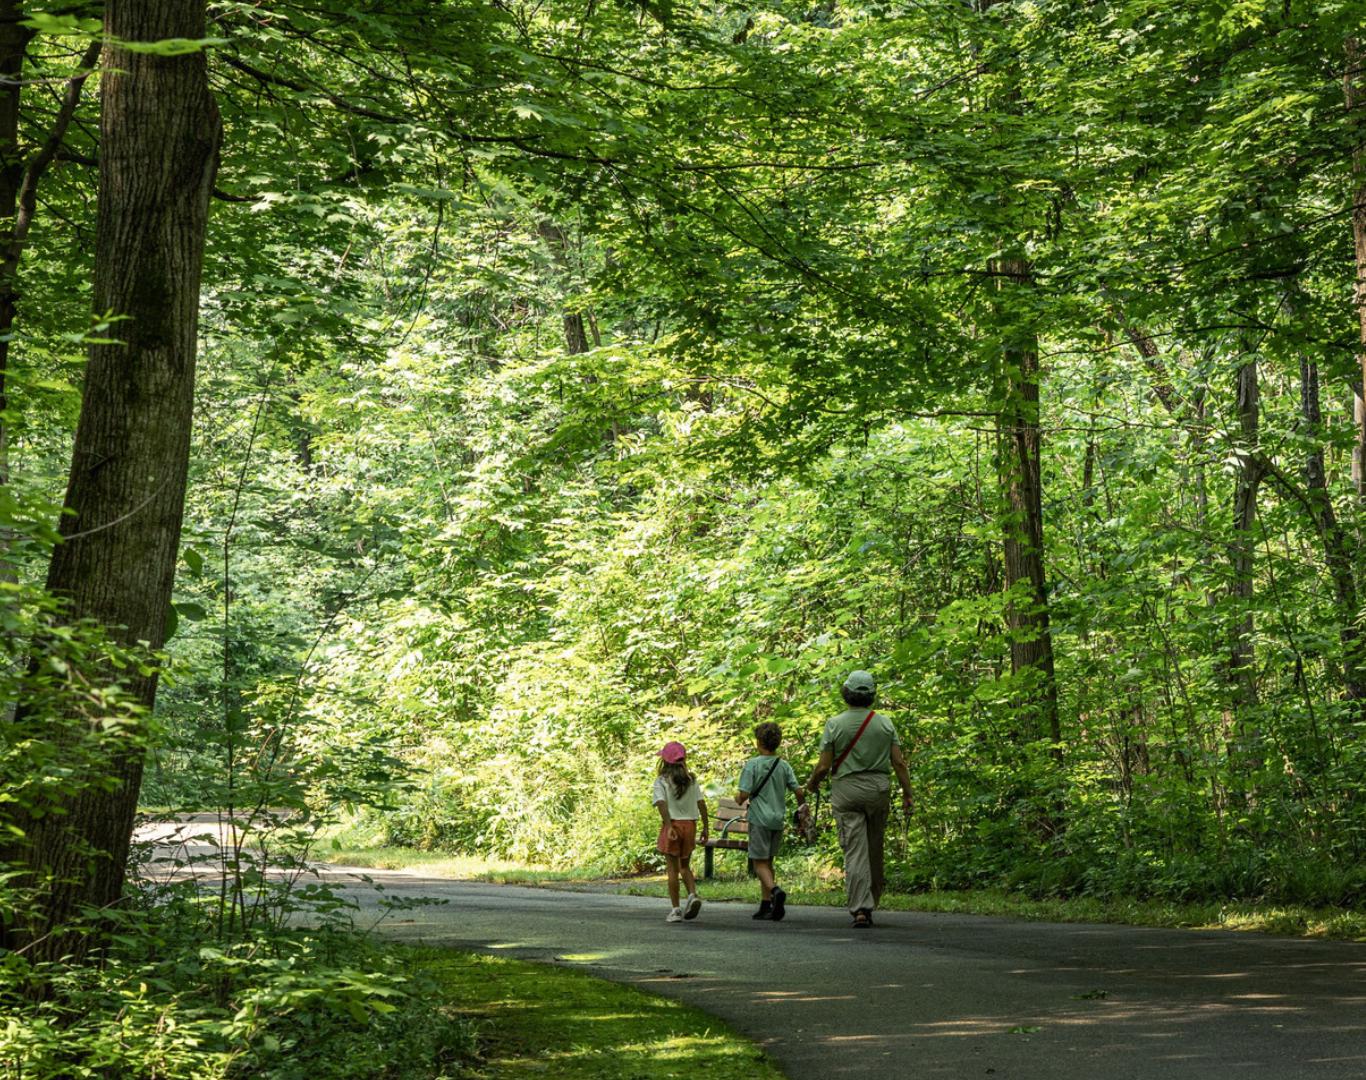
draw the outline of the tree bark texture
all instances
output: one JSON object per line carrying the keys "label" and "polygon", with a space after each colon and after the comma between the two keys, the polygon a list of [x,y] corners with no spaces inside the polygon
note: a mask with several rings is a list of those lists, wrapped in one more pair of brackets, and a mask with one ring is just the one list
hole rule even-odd
{"label": "tree bark texture", "polygon": [[[1004,510],[1003,547],[1006,589],[1014,595],[1023,592],[1025,600],[1011,599],[1006,611],[1013,674],[1031,673],[1035,684],[1024,709],[1019,735],[1027,741],[1048,737],[1057,748],[1061,739],[1048,602],[1044,568],[1041,461],[1039,360],[1033,334],[1010,328],[1003,351],[1002,403],[998,421],[998,458]],[[1012,292],[1033,287],[1033,270],[1027,259],[1007,258],[996,261],[993,268],[1003,301]]]}
{"label": "tree bark texture", "polygon": [[[48,577],[48,588],[66,602],[70,619],[94,619],[122,646],[161,648],[177,559],[188,465],[202,267],[207,216],[221,130],[203,53],[161,57],[110,46],[105,51],[101,92],[99,188],[94,295],[95,313],[116,315],[110,333],[119,343],[91,345],[62,522]],[[32,871],[41,901],[17,934],[37,960],[82,953],[84,940],[63,931],[82,907],[103,908],[120,897],[144,758],[140,738],[111,753],[113,787],[91,782],[64,807],[27,807],[16,822],[26,835],[18,853]],[[206,0],[109,0],[105,30],[112,39],[142,42],[205,37]],[[157,676],[124,671],[121,681],[148,710],[154,702]],[[15,723],[30,725],[37,738],[61,739],[61,720],[21,711]],[[110,672],[89,672],[96,684],[108,680]]]}

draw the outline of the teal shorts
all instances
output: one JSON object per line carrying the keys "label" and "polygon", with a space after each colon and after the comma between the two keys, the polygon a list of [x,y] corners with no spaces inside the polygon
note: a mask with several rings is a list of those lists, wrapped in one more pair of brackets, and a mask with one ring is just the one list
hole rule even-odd
{"label": "teal shorts", "polygon": [[748,855],[749,859],[766,860],[772,860],[777,854],[781,845],[783,834],[783,828],[771,829],[751,822],[748,831]]}

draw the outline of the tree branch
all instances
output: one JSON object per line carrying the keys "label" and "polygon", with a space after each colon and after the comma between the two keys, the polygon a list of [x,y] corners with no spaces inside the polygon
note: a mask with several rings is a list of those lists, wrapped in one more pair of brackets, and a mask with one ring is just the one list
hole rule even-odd
{"label": "tree branch", "polygon": [[90,43],[82,57],[77,72],[69,78],[60,108],[47,137],[38,151],[27,163],[20,185],[17,202],[18,206],[6,264],[7,270],[12,260],[17,260],[18,253],[31,227],[37,204],[37,185],[43,174],[57,155],[78,104],[83,84],[95,68],[103,42],[98,40]]}

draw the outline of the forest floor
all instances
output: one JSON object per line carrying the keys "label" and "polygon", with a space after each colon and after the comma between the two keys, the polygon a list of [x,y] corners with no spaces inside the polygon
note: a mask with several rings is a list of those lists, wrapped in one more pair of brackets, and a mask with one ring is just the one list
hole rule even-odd
{"label": "forest floor", "polygon": [[[1246,931],[1344,941],[1366,941],[1366,910],[1227,900],[1183,902],[1166,900],[1100,899],[1091,897],[1039,898],[1000,889],[901,891],[893,880],[881,905],[887,910],[985,915],[1054,922],[1110,923],[1157,928]],[[320,852],[331,862],[376,869],[413,871],[434,877],[577,891],[596,891],[655,897],[668,895],[663,874],[605,877],[585,869],[558,869],[395,847],[354,847],[345,845]],[[840,872],[799,856],[777,865],[781,882],[797,905],[843,907],[845,900]],[[746,876],[738,852],[717,853],[718,877],[702,883],[700,892],[713,901],[757,902],[758,882]]]}

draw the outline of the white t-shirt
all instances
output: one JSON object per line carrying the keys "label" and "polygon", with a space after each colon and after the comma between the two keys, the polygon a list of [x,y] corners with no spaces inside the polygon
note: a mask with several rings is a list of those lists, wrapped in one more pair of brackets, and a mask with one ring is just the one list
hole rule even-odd
{"label": "white t-shirt", "polygon": [[675,786],[662,775],[656,778],[652,790],[652,805],[662,801],[667,804],[666,809],[671,820],[695,820],[699,818],[698,804],[703,798],[696,780],[685,790],[682,798],[675,798]]}

